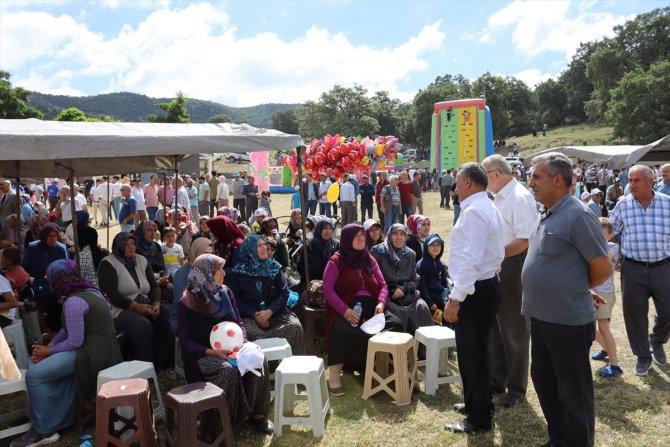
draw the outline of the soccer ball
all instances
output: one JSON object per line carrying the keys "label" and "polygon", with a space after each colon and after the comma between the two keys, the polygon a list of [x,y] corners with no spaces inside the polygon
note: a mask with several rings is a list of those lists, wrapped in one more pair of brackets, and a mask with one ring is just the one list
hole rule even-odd
{"label": "soccer ball", "polygon": [[244,342],[243,332],[239,325],[233,322],[224,321],[217,324],[213,327],[210,336],[210,344],[213,349],[237,352],[242,346]]}

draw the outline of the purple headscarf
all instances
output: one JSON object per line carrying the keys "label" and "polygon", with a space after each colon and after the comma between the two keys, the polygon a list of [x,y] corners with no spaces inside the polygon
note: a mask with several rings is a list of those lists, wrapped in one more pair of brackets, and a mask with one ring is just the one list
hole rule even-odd
{"label": "purple headscarf", "polygon": [[333,225],[329,219],[322,219],[317,221],[313,234],[313,237],[311,241],[311,245],[315,247],[322,255],[324,260],[328,259],[334,254],[335,250],[335,244],[333,239],[334,235],[334,230],[330,239],[326,240],[322,239],[322,232],[328,225],[333,229]]}
{"label": "purple headscarf", "polygon": [[76,290],[83,290],[90,289],[99,290],[94,285],[80,276],[77,270],[75,262],[71,260],[60,259],[53,262],[48,266],[46,274],[47,280],[51,287],[53,293],[61,303]]}
{"label": "purple headscarf", "polygon": [[339,256],[342,261],[343,262],[351,267],[358,269],[363,269],[372,270],[374,265],[366,245],[361,251],[353,248],[353,242],[356,236],[361,232],[365,233],[364,229],[361,225],[355,224],[348,224],[342,228],[340,238],[340,245]]}
{"label": "purple headscarf", "polygon": [[39,238],[42,243],[46,247],[47,240],[50,234],[54,232],[55,232],[57,235],[60,230],[59,226],[57,224],[53,223],[47,223],[40,229],[39,234]]}

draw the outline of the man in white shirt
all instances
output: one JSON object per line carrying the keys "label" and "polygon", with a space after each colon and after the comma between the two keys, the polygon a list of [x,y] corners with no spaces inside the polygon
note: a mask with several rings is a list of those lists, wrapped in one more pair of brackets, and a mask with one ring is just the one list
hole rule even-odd
{"label": "man in white shirt", "polygon": [[101,183],[101,179],[96,179],[94,186],[92,186],[89,192],[89,197],[91,201],[92,211],[92,217],[95,225],[98,225],[98,216],[99,210],[104,215],[104,211],[100,208],[100,200],[98,194],[98,188]]}
{"label": "man in white shirt", "polygon": [[538,216],[535,200],[531,193],[515,179],[511,168],[503,156],[496,154],[485,158],[482,163],[488,175],[488,190],[495,195],[494,204],[501,214],[503,227],[503,238],[505,246],[505,258],[501,266],[500,278],[501,288],[501,303],[491,333],[489,344],[489,370],[493,391],[497,393],[509,392],[502,406],[509,408],[522,401],[526,393],[528,380],[530,327],[527,319],[521,315],[522,290],[521,283],[521,274],[528,247],[528,240],[534,224]]}
{"label": "man in white shirt", "polygon": [[101,225],[105,226],[108,225],[111,216],[110,203],[111,189],[111,185],[108,181],[108,177],[103,175],[102,181],[97,188],[97,196],[99,199],[99,206],[102,212],[102,220]]}
{"label": "man in white shirt", "polygon": [[342,212],[342,216],[341,223],[342,227],[355,221],[355,189],[353,183],[353,174],[345,174],[343,182],[340,187],[340,205]]}
{"label": "man in white shirt", "polygon": [[147,216],[145,200],[144,192],[142,187],[138,178],[133,178],[131,181],[131,196],[135,199],[136,203],[136,207],[137,217],[135,220],[135,229],[139,226],[140,222],[147,220]]}
{"label": "man in white shirt", "polygon": [[77,208],[85,211],[88,211],[87,203],[88,203],[86,198],[84,194],[83,195],[84,189],[82,186],[81,188],[76,184],[74,185],[77,191],[77,193],[75,196],[75,200],[78,202],[79,208]]}
{"label": "man in white shirt", "polygon": [[462,433],[489,431],[492,427],[492,419],[494,408],[491,398],[487,350],[489,337],[501,299],[498,273],[505,255],[502,218],[485,191],[488,183],[487,172],[479,163],[465,163],[460,167],[456,181],[456,193],[460,199],[461,214],[451,233],[448,264],[449,272],[454,284],[444,311],[444,319],[451,323],[459,322],[455,327],[459,369],[462,380],[465,404],[455,404],[454,410],[468,415],[460,423],[446,425],[445,429]]}
{"label": "man in white shirt", "polygon": [[111,203],[115,218],[118,222],[119,211],[120,212],[121,203],[123,199],[121,192],[121,188],[122,184],[121,184],[119,176],[113,176],[112,181],[110,185],[111,193]]}

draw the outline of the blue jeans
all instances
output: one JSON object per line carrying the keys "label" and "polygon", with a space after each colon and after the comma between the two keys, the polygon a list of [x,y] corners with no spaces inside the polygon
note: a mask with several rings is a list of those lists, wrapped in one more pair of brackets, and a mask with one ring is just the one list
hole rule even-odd
{"label": "blue jeans", "polygon": [[400,206],[392,206],[391,210],[387,210],[384,214],[384,232],[386,233],[390,228],[393,224],[398,222],[400,211]]}
{"label": "blue jeans", "polygon": [[319,211],[320,215],[323,215],[329,217],[331,216],[331,204],[329,203],[319,203]]}
{"label": "blue jeans", "polygon": [[148,216],[148,220],[152,221],[155,219],[158,208],[159,207],[148,207],[146,208]]}
{"label": "blue jeans", "polygon": [[414,205],[410,204],[403,204],[401,207],[402,215],[402,216],[398,217],[401,219],[399,223],[403,223],[406,221],[407,217],[414,214],[415,210],[415,209]]}
{"label": "blue jeans", "polygon": [[[120,207],[122,199],[122,197],[115,197],[113,200],[111,209],[112,208],[113,210],[115,219],[118,221],[119,211],[120,213]],[[111,218],[111,213],[110,216]]]}
{"label": "blue jeans", "polygon": [[306,215],[314,215],[316,214],[317,202],[316,200],[307,200],[305,203],[306,211]]}

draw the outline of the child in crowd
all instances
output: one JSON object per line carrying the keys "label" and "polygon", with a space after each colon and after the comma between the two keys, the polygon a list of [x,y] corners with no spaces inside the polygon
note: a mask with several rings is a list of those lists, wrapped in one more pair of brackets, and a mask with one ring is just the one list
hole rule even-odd
{"label": "child in crowd", "polygon": [[247,237],[251,234],[251,230],[249,226],[243,223],[241,224],[238,225],[238,226],[243,234],[245,239]]}
{"label": "child in crowd", "polygon": [[300,190],[298,185],[294,186],[294,191],[296,191],[292,194],[291,201],[291,209],[299,209],[301,208],[300,201]]}
{"label": "child in crowd", "polygon": [[2,268],[2,274],[0,277],[0,327],[5,327],[12,323],[15,316],[16,308],[20,299],[20,291],[23,286],[31,281],[29,275],[20,265],[20,254],[19,249],[14,245],[4,249],[1,256],[0,261]]}
{"label": "child in crowd", "polygon": [[421,296],[430,308],[433,315],[433,319],[437,322],[441,322],[446,299],[449,293],[448,276],[447,266],[442,262],[441,258],[444,251],[444,240],[438,235],[433,233],[427,236],[423,246],[423,252],[424,254],[417,264],[417,273],[420,277],[419,289]]}
{"label": "child in crowd", "polygon": [[271,197],[270,199],[271,194],[269,190],[261,191],[260,207],[264,208],[268,211],[268,216],[272,217],[272,213],[270,205],[271,201]]}
{"label": "child in crowd", "polygon": [[253,223],[251,227],[252,234],[257,234],[261,232],[261,224],[264,219],[268,216],[268,211],[264,208],[261,207],[254,212],[255,221]]}
{"label": "child in crowd", "polygon": [[164,261],[169,275],[171,278],[180,267],[184,259],[184,254],[182,246],[176,243],[177,233],[176,229],[173,227],[166,227],[163,231],[163,238],[164,242],[161,244]]}
{"label": "child in crowd", "polygon": [[[610,322],[613,306],[616,300],[614,281],[612,273],[603,284],[592,289],[596,293],[600,295],[607,303],[601,305],[596,314],[597,327],[596,340],[603,349],[593,354],[591,359],[598,360],[604,360],[609,359],[609,365],[596,370],[598,375],[604,377],[613,377],[624,373],[618,363],[615,340],[610,330]],[[619,256],[619,245],[610,241],[614,237],[612,220],[601,216],[600,220],[604,237],[608,242],[608,254],[613,266],[615,265]]]}

